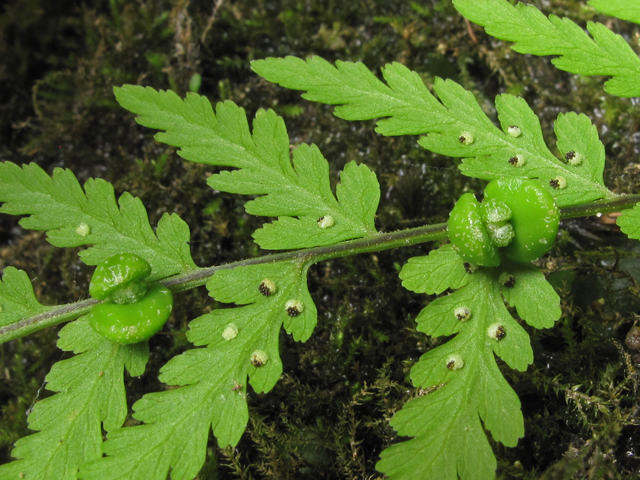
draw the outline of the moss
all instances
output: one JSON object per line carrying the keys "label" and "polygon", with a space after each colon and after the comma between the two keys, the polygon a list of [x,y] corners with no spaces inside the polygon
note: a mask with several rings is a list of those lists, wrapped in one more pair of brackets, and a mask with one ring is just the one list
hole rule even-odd
{"label": "moss", "polygon": [[[332,115],[332,107],[307,103],[298,94],[261,81],[249,68],[250,60],[272,56],[319,54],[329,60],[359,60],[376,72],[387,62],[398,61],[417,71],[429,86],[436,76],[454,79],[473,92],[486,112],[495,117],[494,96],[505,91],[523,96],[539,116],[546,139],[553,146],[553,122],[559,112],[576,111],[587,114],[600,130],[607,153],[606,183],[619,193],[635,192],[640,170],[631,160],[638,156],[640,114],[631,101],[603,95],[601,77],[579,78],[553,68],[549,59],[519,55],[458,16],[449,1],[433,0],[417,3],[386,0],[349,2],[330,0],[241,0],[221,3],[213,14],[210,0],[97,1],[92,8],[39,0],[14,0],[0,19],[2,42],[0,155],[15,163],[36,162],[49,171],[56,167],[70,168],[82,179],[102,177],[142,198],[154,224],[164,212],[177,212],[192,227],[192,253],[199,266],[218,264],[260,254],[250,235],[262,222],[243,213],[244,198],[212,192],[204,183],[209,168],[186,163],[115,104],[111,89],[123,83],[136,83],[185,93],[194,72],[203,75],[200,93],[215,101],[231,99],[252,114],[259,108],[273,108],[285,117],[292,143],[316,142],[331,164],[333,179],[348,160],[364,161],[376,171],[384,194],[376,225],[385,231],[443,221],[463,190],[480,190],[483,182],[461,176],[454,161],[418,148],[415,137],[385,138],[373,133],[373,122],[345,122]],[[251,422],[237,449],[218,449],[212,438],[202,478],[380,478],[374,467],[381,449],[397,440],[387,420],[416,393],[410,386],[408,372],[419,356],[438,342],[415,331],[414,317],[431,298],[412,294],[401,288],[397,270],[409,257],[427,253],[429,245],[332,261],[312,268],[309,287],[319,309],[319,325],[312,338],[303,345],[282,334],[281,345],[285,375],[270,394],[249,396]],[[530,331],[536,361],[525,373],[503,370],[522,400],[527,435],[513,450],[494,445],[502,478],[550,478],[628,476],[640,468],[637,449],[637,373],[623,341],[638,308],[638,242],[628,242],[605,220],[582,219],[563,223],[564,240],[544,265],[548,273],[566,273],[559,287],[563,295],[563,319],[550,331]],[[25,413],[34,400],[48,394],[42,387],[47,370],[60,358],[54,329],[0,346],[0,401],[2,406],[0,464],[8,461],[12,443],[27,433]],[[15,218],[0,215],[0,269],[9,264],[28,271],[43,302],[62,303],[86,297],[90,269],[80,263],[74,251],[62,251],[48,245],[43,234],[23,231]],[[131,404],[146,392],[165,388],[154,374],[170,357],[189,347],[184,335],[189,320],[216,306],[202,289],[177,296],[175,314],[168,333],[153,338],[148,373],[139,380],[127,380]],[[554,0],[543,5],[544,12],[573,17],[579,22],[602,19],[573,0]],[[634,28],[616,20],[612,29],[629,36]]]}

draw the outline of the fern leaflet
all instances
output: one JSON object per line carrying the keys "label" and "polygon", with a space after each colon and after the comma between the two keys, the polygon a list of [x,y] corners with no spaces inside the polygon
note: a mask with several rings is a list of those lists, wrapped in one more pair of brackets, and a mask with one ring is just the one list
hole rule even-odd
{"label": "fern leaflet", "polygon": [[204,164],[236,167],[231,171],[224,171],[209,177],[207,181],[211,187],[226,192],[263,196],[247,202],[246,209],[249,214],[281,218],[254,232],[255,241],[264,249],[291,249],[327,245],[345,240],[375,235],[374,215],[379,201],[379,186],[374,174],[365,166],[350,162],[341,173],[341,183],[336,189],[336,198],[331,191],[328,164],[316,146],[301,145],[295,151],[291,160],[289,140],[283,120],[272,111],[259,110],[256,116],[251,134],[244,110],[230,102],[219,103],[215,112],[207,99],[196,94],[188,94],[184,101],[171,91],[161,91],[128,85],[115,90],[117,99],[123,107],[141,116],[136,120],[142,125],[167,131],[156,135],[156,140],[181,148],[179,154],[187,160]]}
{"label": "fern leaflet", "polygon": [[[550,327],[560,315],[559,297],[534,266],[523,264],[507,264],[495,269],[482,268],[472,273],[466,273],[462,258],[448,245],[426,257],[412,258],[400,273],[404,286],[417,292],[440,292],[447,288],[460,288],[451,295],[439,298],[424,308],[417,318],[418,330],[434,337],[456,335],[450,341],[425,353],[411,370],[412,381],[420,390],[419,396],[407,403],[390,422],[400,435],[415,437],[409,441],[396,444],[383,451],[376,468],[385,473],[393,480],[442,478],[446,480],[492,478],[495,474],[496,462],[479,420],[495,439],[508,446],[514,446],[524,433],[524,428],[519,399],[500,373],[494,355],[501,357],[510,367],[522,371],[533,361],[533,355],[527,333],[505,308],[505,301],[516,308],[518,315],[537,328]],[[447,276],[442,276],[442,270],[449,272]]]}
{"label": "fern leaflet", "polygon": [[25,272],[11,267],[6,267],[3,271],[0,283],[0,327],[12,324],[24,318],[46,312],[55,307],[47,307],[40,304],[36,299],[31,282]]}
{"label": "fern leaflet", "polygon": [[602,13],[635,23],[640,23],[640,3],[636,0],[633,1],[629,0],[589,0],[588,4]]}
{"label": "fern leaflet", "polygon": [[47,231],[48,241],[57,247],[72,247],[92,245],[78,254],[87,265],[94,265],[117,253],[126,252],[137,254],[149,262],[153,269],[150,280],[155,280],[196,269],[187,244],[190,238],[188,225],[175,214],[165,214],[158,223],[155,233],[150,226],[145,208],[140,200],[125,192],[116,204],[113,185],[101,179],[90,179],[85,183],[84,192],[72,171],[56,168],[50,178],[37,164],[25,165],[21,168],[10,162],[0,163],[0,202],[4,202],[0,212],[15,215],[30,215],[19,222],[24,228]]}
{"label": "fern leaflet", "polygon": [[[462,15],[471,21],[484,27],[488,34],[500,39],[516,42],[512,48],[519,53],[527,53],[535,55],[560,55],[551,61],[559,69],[582,75],[605,75],[614,77],[605,83],[605,90],[610,94],[622,97],[631,97],[640,95],[640,60],[622,36],[614,33],[605,26],[599,23],[588,22],[587,29],[593,38],[589,37],[581,28],[569,19],[550,15],[547,19],[535,6],[519,3],[515,7],[505,0],[454,0],[454,5]],[[620,10],[620,1],[611,6],[613,11],[627,12],[631,18],[637,18],[629,6],[624,10]]]}
{"label": "fern leaflet", "polygon": [[[303,96],[309,100],[338,105],[335,110],[336,116],[349,120],[360,120],[380,118],[376,131],[384,135],[427,134],[418,140],[421,146],[436,153],[464,159],[459,168],[465,175],[490,180],[505,176],[523,176],[539,179],[554,197],[559,207],[614,196],[603,184],[604,150],[595,130],[585,115],[568,114],[559,116],[556,128],[559,148],[562,154],[579,154],[579,161],[568,162],[555,157],[545,145],[539,120],[523,99],[506,94],[497,97],[496,102],[501,128],[497,128],[488,118],[471,93],[453,81],[436,79],[434,89],[440,101],[431,94],[417,74],[398,63],[389,64],[381,71],[388,86],[379,80],[362,64],[337,61],[335,67],[319,57],[312,57],[306,61],[293,57],[255,61],[251,67],[264,78],[288,88],[308,91]],[[552,188],[551,181],[560,177],[564,179],[563,188]]]}
{"label": "fern leaflet", "polygon": [[123,424],[128,411],[123,379],[123,368],[127,369],[131,375],[141,375],[144,371],[148,356],[148,346],[146,342],[128,346],[118,345],[105,339],[92,330],[85,320],[80,319],[67,325],[61,330],[58,346],[63,350],[78,354],[72,358],[56,363],[47,377],[47,389],[59,393],[37,403],[29,417],[29,427],[37,432],[18,441],[12,455],[20,460],[0,466],[0,478],[27,478],[37,480],[75,480],[81,464],[102,457],[102,427],[109,432]]}

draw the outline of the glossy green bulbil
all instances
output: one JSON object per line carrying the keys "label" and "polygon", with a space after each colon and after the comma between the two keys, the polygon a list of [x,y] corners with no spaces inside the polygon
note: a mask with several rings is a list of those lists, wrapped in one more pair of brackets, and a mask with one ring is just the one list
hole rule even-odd
{"label": "glossy green bulbil", "polygon": [[512,226],[515,235],[512,241],[502,250],[508,259],[518,262],[530,262],[544,255],[552,246],[558,231],[560,216],[559,210],[551,194],[544,189],[540,183],[534,180],[516,177],[503,177],[488,184],[484,192],[485,198],[483,203],[492,199],[499,200],[508,206],[512,213],[509,222]]}
{"label": "glossy green bulbil", "polygon": [[160,330],[169,317],[172,311],[173,299],[171,291],[162,285],[157,284],[150,287],[144,297],[136,303],[126,304],[103,303],[94,306],[87,316],[91,327],[102,336],[120,344],[128,344],[137,343],[148,339]]}
{"label": "glossy green bulbil", "polygon": [[130,344],[146,340],[159,331],[167,320],[172,310],[173,297],[169,289],[161,285],[147,286],[146,278],[151,274],[151,268],[148,262],[135,254],[123,253],[112,256],[98,265],[92,277],[89,289],[91,296],[104,302],[93,307],[87,317],[92,328],[102,336],[120,344]]}
{"label": "glossy green bulbil", "polygon": [[104,301],[121,304],[134,303],[144,296],[146,292],[146,278],[151,274],[151,268],[148,262],[135,254],[127,253],[114,255],[97,266],[90,283],[89,292],[92,297]]}
{"label": "glossy green bulbil", "polygon": [[469,193],[462,195],[451,212],[448,224],[449,238],[463,259],[468,262],[487,267],[494,267],[500,265],[500,254],[514,262],[529,262],[538,258],[550,249],[557,233],[559,222],[559,211],[550,193],[545,190],[539,182],[529,179],[510,177],[505,177],[488,183],[483,201],[480,205],[473,194]]}
{"label": "glossy green bulbil", "polygon": [[450,213],[448,224],[448,231],[451,242],[457,249],[462,258],[468,262],[478,265],[490,267],[498,266],[500,262],[497,246],[492,240],[482,218],[480,205],[473,193],[466,193],[461,196]]}

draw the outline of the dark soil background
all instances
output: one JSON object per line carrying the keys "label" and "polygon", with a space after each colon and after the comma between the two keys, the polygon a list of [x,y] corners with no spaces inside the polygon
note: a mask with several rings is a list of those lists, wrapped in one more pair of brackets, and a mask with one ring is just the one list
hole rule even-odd
{"label": "dark soil background", "polygon": [[[486,112],[495,119],[494,97],[503,91],[523,96],[539,116],[549,145],[554,145],[553,122],[559,112],[574,111],[588,115],[600,131],[607,153],[605,183],[617,193],[639,193],[640,114],[636,100],[620,99],[604,94],[601,77],[579,77],[555,70],[550,59],[519,55],[462,18],[447,0],[400,1],[394,0],[133,0],[129,1],[7,0],[0,9],[0,160],[19,164],[35,162],[50,173],[57,167],[72,169],[81,181],[98,176],[114,183],[117,194],[127,190],[145,203],[153,226],[164,212],[176,212],[191,226],[193,257],[200,266],[215,265],[263,254],[252,241],[251,234],[265,220],[245,214],[243,197],[213,192],[204,184],[209,167],[185,163],[171,147],[154,142],[153,132],[140,126],[114,100],[112,88],[126,83],[171,89],[184,96],[194,73],[203,76],[199,93],[213,101],[233,100],[252,116],[258,108],[271,108],[284,117],[293,143],[317,143],[335,174],[350,160],[362,161],[376,171],[383,191],[376,227],[388,231],[444,221],[462,190],[481,191],[483,182],[460,175],[456,160],[421,150],[415,137],[386,138],[374,133],[374,122],[345,122],[333,116],[331,107],[309,103],[297,93],[267,83],[250,70],[250,60],[268,57],[320,55],[328,60],[360,61],[377,73],[385,63],[400,62],[419,73],[429,86],[436,76],[453,79],[472,91]],[[312,338],[303,345],[282,334],[283,378],[269,394],[249,395],[250,422],[238,448],[219,449],[212,436],[200,479],[381,479],[374,467],[380,452],[397,439],[387,420],[415,394],[407,375],[421,354],[441,342],[416,332],[414,318],[430,298],[404,291],[396,274],[409,257],[428,253],[431,244],[321,263],[310,270],[309,284],[319,312],[319,324]],[[538,262],[562,296],[563,315],[554,328],[542,332],[530,330],[536,360],[525,373],[502,369],[522,401],[526,435],[515,448],[493,445],[499,462],[498,478],[640,478],[640,445],[637,353],[624,343],[639,311],[640,246],[619,233],[611,217],[572,220],[562,224],[560,239],[548,257]],[[9,462],[12,443],[28,433],[26,411],[34,401],[47,395],[43,381],[52,364],[66,356],[54,346],[58,330],[53,328],[0,346],[0,463]],[[0,269],[10,265],[27,271],[43,304],[60,304],[86,298],[91,269],[80,262],[76,250],[62,250],[47,244],[45,233],[23,230],[15,217],[0,214]],[[184,336],[188,322],[214,306],[203,288],[178,295],[171,323],[151,341],[152,357],[142,380],[127,380],[131,404],[146,392],[166,388],[157,381],[157,371],[167,360],[190,346]],[[587,20],[601,21],[626,38],[638,51],[639,27],[599,15],[582,2],[571,0],[533,1],[544,13],[570,17],[584,26]]]}

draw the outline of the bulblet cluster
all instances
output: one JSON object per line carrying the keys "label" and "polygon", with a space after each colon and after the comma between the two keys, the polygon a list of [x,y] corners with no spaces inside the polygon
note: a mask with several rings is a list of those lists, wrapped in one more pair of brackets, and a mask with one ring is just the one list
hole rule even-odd
{"label": "bulblet cluster", "polygon": [[92,277],[89,289],[91,296],[104,302],[93,307],[87,317],[92,328],[105,338],[121,344],[131,344],[140,342],[148,339],[160,330],[171,314],[173,303],[172,292],[162,284],[148,285],[146,280],[151,272],[150,264],[136,254],[122,253],[110,257],[97,266]]}
{"label": "bulblet cluster", "polygon": [[500,264],[501,254],[510,260],[516,262],[529,262],[538,258],[550,249],[557,234],[560,216],[553,198],[538,181],[516,177],[503,177],[488,184],[485,190],[483,203],[479,203],[473,193],[467,193],[462,195],[451,212],[448,224],[448,231],[451,242],[465,262],[465,266],[471,264],[494,268]]}

